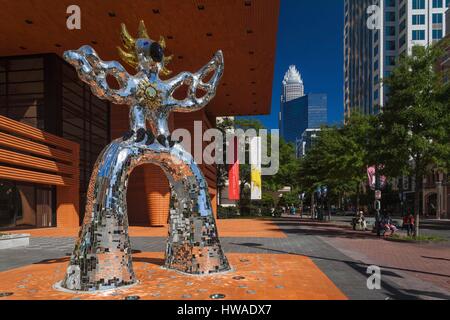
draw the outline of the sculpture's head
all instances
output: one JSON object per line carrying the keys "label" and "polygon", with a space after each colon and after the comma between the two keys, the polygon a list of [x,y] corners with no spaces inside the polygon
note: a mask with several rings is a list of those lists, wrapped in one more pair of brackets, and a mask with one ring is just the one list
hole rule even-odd
{"label": "sculpture's head", "polygon": [[139,24],[138,34],[138,38],[136,39],[131,36],[127,30],[125,24],[121,24],[121,38],[124,49],[118,47],[119,54],[122,59],[133,68],[167,76],[171,73],[166,67],[173,57],[164,55],[165,45],[164,37],[161,36],[158,42],[151,39],[148,35],[144,22],[141,20]]}

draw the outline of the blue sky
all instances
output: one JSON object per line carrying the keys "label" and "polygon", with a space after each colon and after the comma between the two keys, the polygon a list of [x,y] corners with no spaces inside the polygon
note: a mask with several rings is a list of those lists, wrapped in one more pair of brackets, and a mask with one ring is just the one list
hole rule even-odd
{"label": "blue sky", "polygon": [[262,121],[267,128],[273,129],[278,128],[278,115],[282,79],[290,64],[296,65],[302,75],[305,86],[305,93],[326,93],[328,97],[328,117],[330,123],[340,122],[343,118],[343,13],[343,0],[281,0],[278,32],[275,71],[272,91],[272,112],[270,116],[261,116],[253,117]]}

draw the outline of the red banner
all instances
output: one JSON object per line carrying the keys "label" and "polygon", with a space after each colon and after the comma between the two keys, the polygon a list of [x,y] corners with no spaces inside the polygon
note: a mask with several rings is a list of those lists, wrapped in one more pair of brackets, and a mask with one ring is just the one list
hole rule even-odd
{"label": "red banner", "polygon": [[[376,189],[376,167],[374,166],[372,166],[367,168],[368,184],[371,189],[374,190]],[[380,189],[384,189],[384,188],[386,185],[387,180],[385,176],[381,176],[379,177],[380,181]]]}
{"label": "red banner", "polygon": [[229,197],[228,195],[229,200],[240,200],[240,180],[239,169],[238,146],[238,140],[235,136],[234,141],[229,147],[229,152],[233,152],[234,154],[233,164],[229,165],[228,169],[229,187]]}

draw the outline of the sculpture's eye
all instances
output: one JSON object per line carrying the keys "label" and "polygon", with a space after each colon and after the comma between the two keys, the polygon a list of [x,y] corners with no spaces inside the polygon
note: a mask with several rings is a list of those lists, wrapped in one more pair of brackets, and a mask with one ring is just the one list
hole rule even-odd
{"label": "sculpture's eye", "polygon": [[151,55],[150,54],[150,42],[146,41],[144,41],[140,43],[140,47],[142,48],[143,53],[147,56]]}
{"label": "sculpture's eye", "polygon": [[150,55],[154,62],[161,62],[163,59],[164,55],[164,51],[160,44],[156,42],[153,42],[150,47]]}

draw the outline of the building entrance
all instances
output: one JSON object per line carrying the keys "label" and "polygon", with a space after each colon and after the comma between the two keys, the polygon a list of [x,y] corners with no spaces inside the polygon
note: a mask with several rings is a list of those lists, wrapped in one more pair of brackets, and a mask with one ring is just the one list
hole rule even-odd
{"label": "building entrance", "polygon": [[13,183],[0,181],[0,228],[15,226],[16,219],[22,215],[22,209],[19,191]]}
{"label": "building entrance", "polygon": [[56,226],[55,201],[55,188],[51,186],[14,182],[16,181],[0,180],[0,228],[10,228],[19,227],[23,228],[38,227],[52,227]]}

